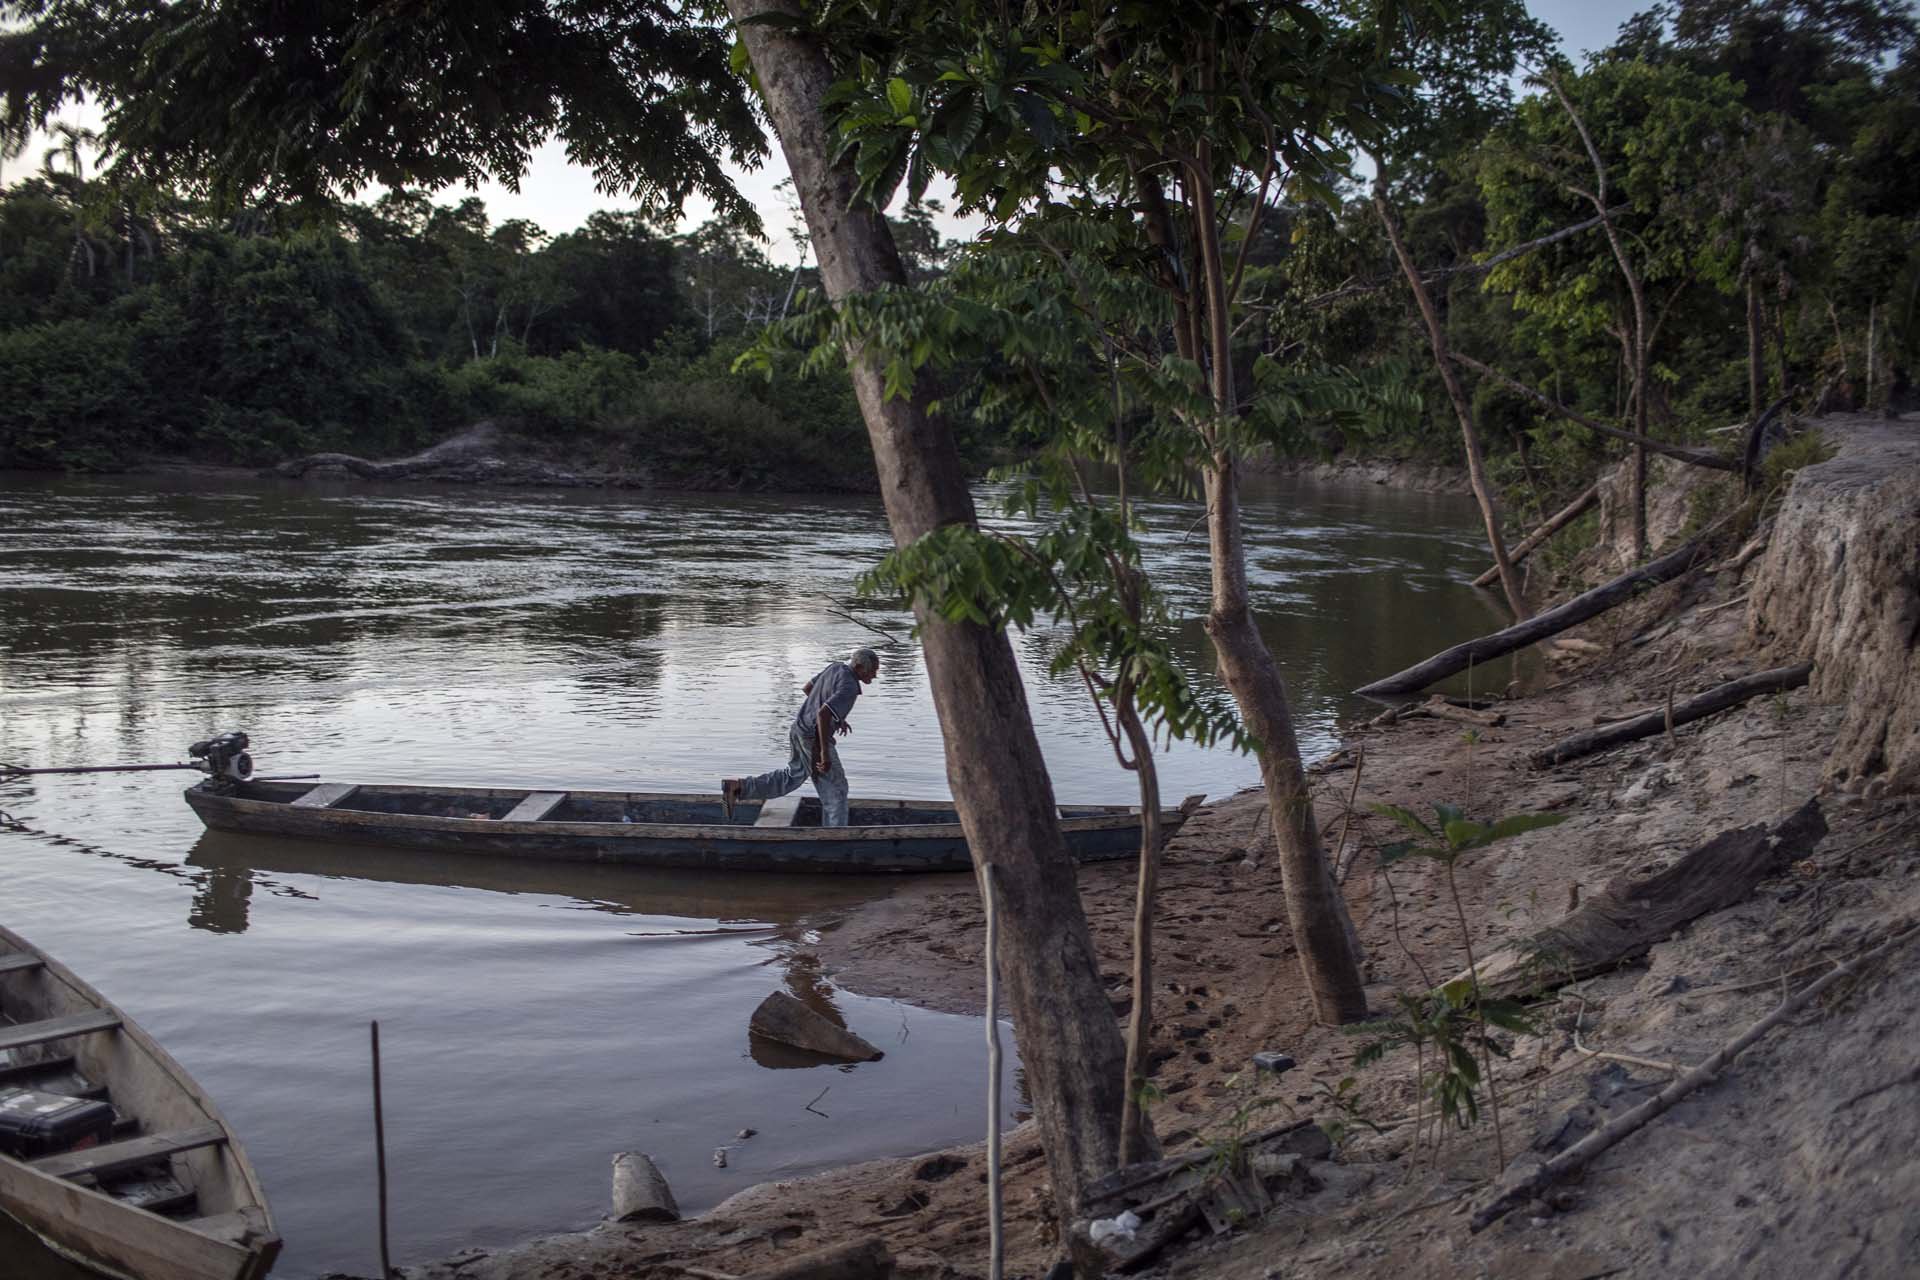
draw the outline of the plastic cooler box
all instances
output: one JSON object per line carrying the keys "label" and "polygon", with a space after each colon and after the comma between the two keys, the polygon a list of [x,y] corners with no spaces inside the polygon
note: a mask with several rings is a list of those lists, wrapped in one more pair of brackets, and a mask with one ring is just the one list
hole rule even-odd
{"label": "plastic cooler box", "polygon": [[107,1102],[19,1088],[0,1088],[0,1151],[17,1158],[28,1159],[90,1147],[109,1139],[116,1114]]}

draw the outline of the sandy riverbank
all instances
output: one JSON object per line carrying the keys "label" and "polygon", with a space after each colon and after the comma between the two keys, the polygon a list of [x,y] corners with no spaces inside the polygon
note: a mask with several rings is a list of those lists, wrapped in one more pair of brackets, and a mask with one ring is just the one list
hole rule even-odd
{"label": "sandy riverbank", "polygon": [[[1827,768],[1836,743],[1871,738],[1874,711],[1823,682],[1550,770],[1530,766],[1527,753],[1578,729],[1792,658],[1877,647],[1876,671],[1901,662],[1897,623],[1919,600],[1911,577],[1827,594],[1859,615],[1845,626],[1781,631],[1779,599],[1813,541],[1795,531],[1831,517],[1818,502],[1862,504],[1859,475],[1920,474],[1905,424],[1877,442],[1864,430],[1829,468],[1802,473],[1768,552],[1743,565],[1697,571],[1579,629],[1544,690],[1502,705],[1505,723],[1468,734],[1461,724],[1420,718],[1354,733],[1347,751],[1314,776],[1321,825],[1352,867],[1345,888],[1368,955],[1369,1002],[1381,1009],[1465,962],[1454,904],[1432,863],[1379,869],[1377,846],[1395,835],[1369,805],[1456,803],[1478,818],[1551,811],[1568,819],[1463,860],[1458,887],[1476,950],[1548,925],[1617,876],[1648,874],[1729,828],[1773,821],[1819,794],[1831,832],[1748,899],[1682,927],[1644,959],[1580,983],[1541,1015],[1541,1034],[1513,1038],[1499,1076],[1507,1155],[1562,1130],[1569,1111],[1640,1097],[1756,1020],[1791,988],[1920,913],[1920,808],[1851,749],[1839,772]],[[1303,992],[1258,797],[1240,794],[1203,810],[1167,850],[1155,999],[1156,1126],[1169,1151],[1218,1141],[1250,1111],[1347,1121],[1336,1159],[1315,1168],[1322,1188],[1228,1234],[1187,1239],[1157,1261],[1160,1269],[1225,1277],[1590,1276],[1900,1274],[1920,1246],[1920,1115],[1911,1037],[1920,1021],[1920,968],[1911,956],[1844,988],[1755,1047],[1720,1079],[1608,1155],[1568,1193],[1473,1236],[1460,1210],[1496,1165],[1490,1124],[1415,1148],[1410,1052],[1355,1070],[1356,1035],[1315,1025]],[[602,1227],[493,1254],[467,1253],[406,1274],[475,1280],[751,1273],[813,1248],[870,1237],[886,1242],[904,1275],[984,1275],[986,1247],[982,1152],[972,1146],[750,1189],[691,1223]],[[967,1013],[981,1007],[981,918],[967,880],[906,881],[889,900],[818,922],[817,962],[845,988]],[[1023,1129],[1008,1147],[1009,1274],[1043,1274],[1060,1253],[1039,1149]],[[1132,896],[1128,867],[1087,867],[1080,880],[1102,967],[1121,1009]],[[1911,712],[1884,707],[1882,760],[1909,760]],[[1258,1049],[1284,1049],[1299,1066],[1256,1087],[1248,1060]],[[1869,525],[1920,531],[1896,484]],[[1911,697],[1912,683],[1876,678],[1881,700]]]}

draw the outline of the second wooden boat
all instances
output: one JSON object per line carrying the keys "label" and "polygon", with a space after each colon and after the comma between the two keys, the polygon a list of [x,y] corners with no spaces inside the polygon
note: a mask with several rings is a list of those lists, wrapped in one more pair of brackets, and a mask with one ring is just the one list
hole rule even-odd
{"label": "second wooden boat", "polygon": [[[835,873],[958,871],[972,866],[966,841],[952,801],[852,799],[848,827],[821,828],[819,800],[809,796],[737,803],[729,821],[717,795],[242,781],[215,776],[185,791],[186,801],[209,827],[222,830],[413,849],[678,868]],[[1061,806],[1060,827],[1070,851],[1081,860],[1131,857],[1139,852],[1140,810],[1123,806]],[[1160,816],[1171,835],[1204,798],[1196,795]]]}
{"label": "second wooden boat", "polygon": [[130,1280],[257,1280],[268,1273],[281,1245],[252,1165],[217,1110],[183,1069],[136,1025],[83,981],[18,935],[0,927],[0,1106],[47,1111],[62,1108],[62,1099],[105,1102],[111,1110],[76,1148],[16,1157],[0,1149],[0,1210],[21,1223],[56,1251],[107,1276]]}

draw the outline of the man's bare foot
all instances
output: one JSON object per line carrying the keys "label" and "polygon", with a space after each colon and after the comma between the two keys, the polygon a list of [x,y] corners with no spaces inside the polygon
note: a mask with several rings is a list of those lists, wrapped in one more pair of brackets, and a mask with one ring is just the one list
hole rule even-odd
{"label": "man's bare foot", "polygon": [[723,778],[720,785],[722,809],[727,822],[733,822],[734,808],[740,797],[741,783],[739,779]]}

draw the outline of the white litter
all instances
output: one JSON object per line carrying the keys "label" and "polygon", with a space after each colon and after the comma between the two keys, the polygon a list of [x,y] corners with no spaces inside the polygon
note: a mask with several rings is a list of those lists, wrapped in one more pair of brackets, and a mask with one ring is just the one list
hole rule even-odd
{"label": "white litter", "polygon": [[1131,1211],[1124,1211],[1114,1218],[1094,1220],[1089,1227],[1089,1237],[1093,1243],[1100,1244],[1110,1240],[1123,1244],[1132,1243],[1136,1232],[1143,1221]]}

